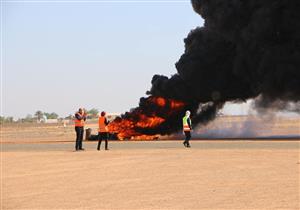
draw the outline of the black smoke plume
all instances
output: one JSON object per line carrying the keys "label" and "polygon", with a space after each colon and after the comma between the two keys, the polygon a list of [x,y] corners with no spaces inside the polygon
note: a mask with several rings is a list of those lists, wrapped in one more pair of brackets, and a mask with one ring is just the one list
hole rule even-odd
{"label": "black smoke plume", "polygon": [[[195,123],[205,123],[214,118],[217,111],[222,107],[225,102],[240,102],[252,98],[259,98],[259,104],[268,107],[294,102],[298,107],[300,99],[300,0],[191,0],[195,12],[202,16],[205,21],[204,26],[192,30],[184,40],[185,46],[185,52],[176,64],[177,73],[170,78],[160,75],[155,75],[152,80],[152,88],[146,93],[152,97],[160,97],[182,101],[186,104],[175,116],[170,116],[171,121],[166,121],[165,125],[158,127],[151,133],[168,134],[181,129],[180,120],[186,109],[191,109]],[[147,109],[143,105],[135,109],[143,111]],[[300,110],[297,106],[293,110]],[[176,119],[180,123],[173,123]]]}

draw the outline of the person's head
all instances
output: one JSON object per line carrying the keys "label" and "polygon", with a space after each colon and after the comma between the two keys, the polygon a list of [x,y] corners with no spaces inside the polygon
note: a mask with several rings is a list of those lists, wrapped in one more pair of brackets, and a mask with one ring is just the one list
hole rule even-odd
{"label": "person's head", "polygon": [[103,111],[101,113],[102,118],[103,117],[107,114]]}
{"label": "person's head", "polygon": [[83,108],[79,108],[78,112],[81,114],[85,111],[84,110]]}
{"label": "person's head", "polygon": [[186,112],[186,116],[189,117],[191,113],[188,109]]}

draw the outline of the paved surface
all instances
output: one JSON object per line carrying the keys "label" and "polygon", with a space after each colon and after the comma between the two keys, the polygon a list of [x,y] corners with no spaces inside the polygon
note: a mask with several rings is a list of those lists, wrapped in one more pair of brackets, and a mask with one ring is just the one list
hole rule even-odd
{"label": "paved surface", "polygon": [[[234,140],[230,141],[218,140],[212,140],[208,141],[202,140],[197,140],[195,141],[191,141],[192,149],[198,149],[202,150],[211,149],[299,149],[300,145],[300,141],[295,140],[283,141],[275,141],[269,140],[265,141],[245,140]],[[111,150],[136,149],[161,149],[184,148],[181,141],[122,141],[112,141],[108,143]],[[20,144],[10,143],[1,145],[2,147],[1,151],[5,152],[8,151],[72,151],[74,147],[74,142],[60,143],[56,142],[54,143],[24,143]],[[97,142],[93,141],[94,142],[84,142],[83,145],[87,151],[96,150]],[[104,141],[101,146],[104,147]]]}

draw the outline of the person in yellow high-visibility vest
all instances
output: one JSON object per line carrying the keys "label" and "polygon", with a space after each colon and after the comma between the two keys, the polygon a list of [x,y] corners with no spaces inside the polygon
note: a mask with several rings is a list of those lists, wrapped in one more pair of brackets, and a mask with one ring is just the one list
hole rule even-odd
{"label": "person in yellow high-visibility vest", "polygon": [[191,139],[192,123],[190,117],[190,113],[191,115],[190,111],[187,110],[185,116],[183,118],[183,131],[185,135],[185,141],[183,143],[185,147],[190,147],[189,140]]}
{"label": "person in yellow high-visibility vest", "polygon": [[105,116],[107,114],[103,111],[102,111],[100,116],[98,120],[99,127],[98,138],[98,143],[97,150],[100,150],[100,148],[102,140],[105,140],[105,150],[108,150],[108,139],[109,131],[107,126],[109,123],[109,122]]}

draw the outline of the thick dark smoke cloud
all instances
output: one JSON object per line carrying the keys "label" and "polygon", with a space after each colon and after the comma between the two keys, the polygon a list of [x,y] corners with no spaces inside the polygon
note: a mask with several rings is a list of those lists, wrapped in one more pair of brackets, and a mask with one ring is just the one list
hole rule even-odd
{"label": "thick dark smoke cloud", "polygon": [[178,74],[169,79],[163,76],[153,76],[152,87],[148,94],[172,97],[192,103],[204,103],[212,101],[216,104],[221,104],[227,101],[244,101],[250,98],[259,97],[263,104],[272,106],[276,105],[275,101],[288,101],[295,102],[300,101],[300,1],[295,0],[197,0],[192,0],[193,9],[205,19],[205,26],[193,29],[185,40],[185,52],[176,64]]}
{"label": "thick dark smoke cloud", "polygon": [[[300,91],[300,0],[191,0],[195,12],[202,16],[205,21],[204,26],[192,30],[184,40],[185,46],[185,51],[176,64],[177,73],[170,78],[160,75],[155,75],[152,80],[152,88],[147,93],[148,95],[180,100],[185,102],[186,106],[177,114],[176,119],[173,115],[162,127],[155,129],[152,133],[168,134],[180,129],[181,127],[178,114],[182,115],[186,109],[190,109],[194,117],[193,123],[205,123],[213,119],[225,102],[240,102],[252,98],[260,99],[256,104],[265,108],[274,108],[274,106],[288,104],[294,101],[296,107],[292,107],[292,111],[299,111]],[[138,110],[147,109],[141,105]],[[177,121],[173,126],[167,126]]]}

